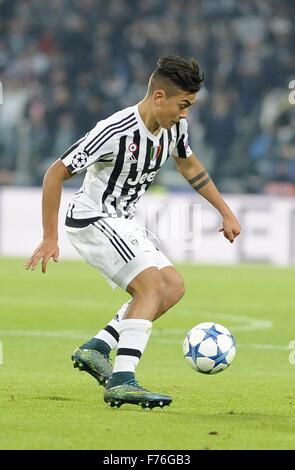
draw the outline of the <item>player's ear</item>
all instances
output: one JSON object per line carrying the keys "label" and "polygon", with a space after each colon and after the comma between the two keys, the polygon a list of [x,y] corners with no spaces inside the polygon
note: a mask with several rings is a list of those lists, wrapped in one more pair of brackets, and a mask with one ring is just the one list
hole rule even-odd
{"label": "player's ear", "polygon": [[155,91],[153,95],[153,99],[156,106],[160,106],[164,98],[165,99],[167,97],[166,93],[164,89],[159,89]]}

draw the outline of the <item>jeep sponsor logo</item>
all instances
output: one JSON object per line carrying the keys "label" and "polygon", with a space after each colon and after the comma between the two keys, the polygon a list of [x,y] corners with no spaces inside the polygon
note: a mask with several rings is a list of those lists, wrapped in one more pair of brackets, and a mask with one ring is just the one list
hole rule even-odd
{"label": "jeep sponsor logo", "polygon": [[133,185],[142,184],[145,182],[152,182],[157,172],[156,171],[152,171],[152,172],[143,174],[139,173],[136,175],[136,179],[134,180],[130,178],[128,178],[127,182],[129,185]]}

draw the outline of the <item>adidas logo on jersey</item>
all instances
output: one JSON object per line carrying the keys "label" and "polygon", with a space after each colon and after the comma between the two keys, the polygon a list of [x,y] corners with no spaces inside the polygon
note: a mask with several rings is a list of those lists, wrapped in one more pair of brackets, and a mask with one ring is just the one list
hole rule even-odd
{"label": "adidas logo on jersey", "polygon": [[127,156],[125,159],[125,162],[128,163],[136,163],[137,161],[136,157],[132,154],[128,155]]}

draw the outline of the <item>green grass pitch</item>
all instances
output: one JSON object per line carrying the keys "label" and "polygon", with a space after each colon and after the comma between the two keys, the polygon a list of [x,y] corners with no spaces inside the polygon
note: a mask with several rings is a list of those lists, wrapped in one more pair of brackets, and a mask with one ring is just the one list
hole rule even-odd
{"label": "green grass pitch", "polygon": [[[182,265],[178,267],[186,282],[186,294],[181,302],[154,324],[152,336],[137,370],[138,380],[147,388],[173,396],[173,403],[169,408],[146,411],[130,405],[124,405],[119,409],[112,409],[103,402],[103,391],[89,375],[73,369],[70,358],[73,349],[94,334],[109,321],[118,308],[129,296],[121,290],[112,291],[103,278],[83,262],[62,260],[57,265],[50,263],[47,275],[42,275],[40,268],[34,272],[24,270],[24,261],[16,259],[0,259],[0,337],[4,361],[0,368],[1,391],[0,396],[0,449],[274,449],[295,449],[295,363],[295,349],[289,349],[289,343],[295,339],[295,270],[262,266],[223,267]],[[201,321],[216,321],[228,327],[237,339],[237,356],[229,369],[215,376],[202,375],[190,369],[182,355],[182,342],[186,332]]]}

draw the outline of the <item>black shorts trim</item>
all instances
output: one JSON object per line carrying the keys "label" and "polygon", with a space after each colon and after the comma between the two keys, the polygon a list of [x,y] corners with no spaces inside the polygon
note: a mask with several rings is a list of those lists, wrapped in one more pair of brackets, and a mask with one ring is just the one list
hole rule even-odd
{"label": "black shorts trim", "polygon": [[99,217],[90,218],[84,219],[76,219],[66,216],[65,224],[67,227],[82,228],[87,226],[99,220],[101,218]]}

